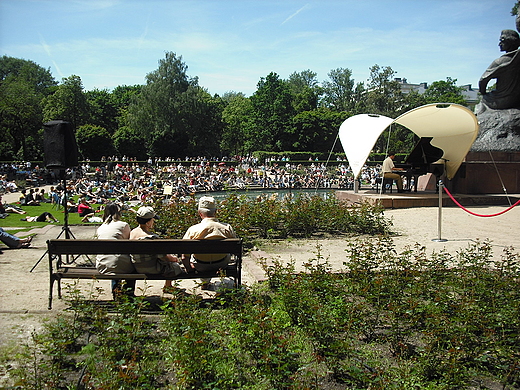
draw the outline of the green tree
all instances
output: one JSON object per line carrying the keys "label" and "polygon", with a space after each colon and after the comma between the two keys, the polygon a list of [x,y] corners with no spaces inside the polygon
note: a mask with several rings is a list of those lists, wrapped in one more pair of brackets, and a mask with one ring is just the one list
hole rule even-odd
{"label": "green tree", "polygon": [[424,96],[426,103],[454,103],[462,105],[467,106],[467,102],[462,94],[462,88],[456,86],[456,79],[452,79],[448,76],[445,81],[436,81],[431,84],[425,91]]}
{"label": "green tree", "polygon": [[273,72],[264,78],[261,78],[257,86],[257,90],[250,98],[252,105],[252,126],[246,142],[245,148],[249,153],[262,148],[268,151],[287,151],[292,150],[292,145],[294,142],[292,121],[295,111],[292,102],[292,96],[287,83],[279,78],[277,74]]}
{"label": "green tree", "polygon": [[[408,109],[405,97],[400,88],[399,82],[395,80],[395,72],[389,67],[381,67],[376,64],[370,68],[370,77],[367,84],[364,99],[365,108],[367,113],[383,115],[392,118],[396,118]],[[386,151],[388,144],[391,149],[397,152],[402,152],[410,146],[405,141],[409,139],[410,130],[397,126],[392,126],[385,130],[376,142],[374,150],[379,151]],[[390,142],[387,141],[390,136]]]}
{"label": "green tree", "polygon": [[363,82],[359,82],[354,89],[353,97],[354,103],[354,108],[353,113],[356,114],[362,114],[367,112],[366,104],[367,106],[366,97],[366,91],[365,86]]}
{"label": "green tree", "polygon": [[110,95],[113,105],[119,110],[123,110],[127,108],[134,100],[136,96],[140,93],[143,86],[141,85],[134,85],[130,86],[126,85],[120,85],[113,89]]}
{"label": "green tree", "polygon": [[219,99],[214,99],[203,89],[198,86],[198,78],[188,78],[186,64],[174,52],[167,52],[165,59],[160,60],[158,69],[146,75],[147,83],[129,106],[127,120],[128,126],[134,130],[142,133],[142,137],[145,141],[144,145],[149,156],[165,156],[178,157],[196,153],[202,153],[201,148],[205,151],[215,151],[214,144],[219,145],[222,129],[222,124],[220,120],[221,110],[219,106]]}
{"label": "green tree", "polygon": [[38,132],[42,125],[42,115],[40,103],[41,97],[32,84],[25,80],[14,76],[9,76],[0,83],[0,110],[2,135],[4,136],[0,150],[0,154],[3,159],[15,159],[32,160],[42,158],[41,137]]}
{"label": "green tree", "polygon": [[370,76],[366,88],[365,99],[366,109],[369,113],[383,115],[394,118],[402,113],[407,109],[404,105],[404,96],[401,90],[399,83],[394,77],[396,73],[389,67],[381,67],[376,64],[370,68]]}
{"label": "green tree", "polygon": [[32,61],[11,57],[3,55],[0,59],[0,135],[2,139],[0,146],[0,158],[5,160],[18,159],[40,159],[42,155],[42,136],[40,131],[43,120],[41,101],[44,96],[52,92],[57,84],[50,72]]}
{"label": "green tree", "polygon": [[324,152],[332,150],[341,124],[349,115],[345,112],[336,112],[328,108],[323,107],[316,110],[302,112],[294,116],[293,120],[294,128],[294,132],[298,137],[292,146],[295,150],[314,151],[320,151]]}
{"label": "green tree", "polygon": [[0,58],[0,82],[1,82],[10,77],[14,77],[14,79],[21,79],[25,81],[34,88],[35,92],[44,96],[52,93],[57,84],[49,69],[44,68],[32,61],[6,56],[5,55]]}
{"label": "green tree", "polygon": [[408,93],[404,95],[404,98],[406,109],[405,111],[407,111],[421,106],[427,104],[426,98],[425,98],[424,94],[420,94],[417,90],[413,90]]}
{"label": "green tree", "polygon": [[188,155],[220,156],[220,146],[224,125],[222,118],[222,113],[224,106],[221,98],[217,96],[213,97],[203,88],[196,85],[187,87],[189,88],[184,95],[184,100],[183,107],[188,138],[188,147],[186,151]]}
{"label": "green tree", "polygon": [[132,86],[122,85],[117,87],[111,92],[110,96],[112,105],[116,108],[117,112],[116,120],[119,127],[127,125],[127,118],[128,108],[131,103],[135,101],[140,93],[143,86],[141,85],[134,85]]}
{"label": "green tree", "polygon": [[76,134],[76,138],[79,150],[82,156],[94,160],[100,160],[102,156],[110,156],[114,154],[115,150],[111,136],[108,130],[100,126],[88,124],[78,127]]}
{"label": "green tree", "polygon": [[224,123],[224,128],[220,147],[224,153],[234,155],[248,154],[244,147],[249,134],[251,125],[252,105],[251,101],[242,93],[234,93],[232,94],[227,94],[222,98],[226,103],[222,113],[222,119]]}
{"label": "green tree", "polygon": [[146,159],[147,155],[147,150],[142,146],[145,145],[145,140],[140,132],[134,129],[127,126],[121,126],[115,133],[112,138],[113,139],[113,143],[117,153],[121,156],[125,155],[129,157],[134,157],[140,160]]}
{"label": "green tree", "polygon": [[67,78],[63,78],[61,83],[53,94],[46,97],[43,102],[43,113],[45,122],[53,120],[64,120],[70,122],[75,130],[80,125],[85,124],[88,118],[88,112],[86,96],[83,92],[83,86],[80,76],[72,75]]}
{"label": "green tree", "polygon": [[355,91],[354,89],[355,83],[352,77],[352,70],[345,68],[338,68],[330,71],[328,74],[330,81],[326,81],[322,82],[323,96],[321,103],[323,106],[328,107],[338,112],[343,111],[351,112],[355,106]]}
{"label": "green tree", "polygon": [[111,134],[113,134],[117,128],[117,120],[118,112],[110,93],[107,89],[100,90],[96,88],[93,90],[85,92],[86,101],[87,105],[88,117],[86,121],[89,124],[105,128]]}
{"label": "green tree", "polygon": [[293,96],[293,107],[296,112],[300,112],[313,110],[317,108],[321,92],[317,79],[317,74],[309,70],[303,70],[305,71],[292,73],[287,81],[291,92]]}

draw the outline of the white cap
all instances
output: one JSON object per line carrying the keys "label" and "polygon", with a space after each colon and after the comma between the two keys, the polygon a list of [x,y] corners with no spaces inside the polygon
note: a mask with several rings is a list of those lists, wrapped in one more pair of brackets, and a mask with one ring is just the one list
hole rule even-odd
{"label": "white cap", "polygon": [[216,206],[215,199],[212,197],[208,196],[204,196],[199,199],[199,202],[198,209],[207,211],[216,210]]}

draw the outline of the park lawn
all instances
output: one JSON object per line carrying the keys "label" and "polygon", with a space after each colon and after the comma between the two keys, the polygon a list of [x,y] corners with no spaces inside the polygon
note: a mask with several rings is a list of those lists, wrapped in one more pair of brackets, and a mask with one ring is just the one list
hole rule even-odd
{"label": "park lawn", "polygon": [[[3,219],[0,219],[0,227],[19,227],[20,231],[27,230],[37,227],[41,227],[48,224],[50,222],[33,222],[21,221],[21,218],[28,216],[38,216],[44,212],[50,212],[59,222],[54,224],[60,225],[64,224],[65,215],[63,206],[57,207],[50,203],[42,203],[38,206],[22,206],[23,210],[27,212],[26,214],[9,213],[7,217]],[[68,221],[69,225],[86,224],[81,222],[81,218],[77,212],[73,213],[68,213]],[[73,201],[77,202],[76,196]],[[93,208],[98,209],[97,205]]]}

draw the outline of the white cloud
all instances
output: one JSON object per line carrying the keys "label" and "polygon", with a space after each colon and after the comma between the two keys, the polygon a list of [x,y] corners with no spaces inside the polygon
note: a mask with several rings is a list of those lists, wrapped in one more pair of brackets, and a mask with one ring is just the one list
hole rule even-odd
{"label": "white cloud", "polygon": [[310,4],[306,4],[306,5],[297,10],[297,11],[284,20],[281,24],[282,25],[283,25],[304,10],[310,8]]}

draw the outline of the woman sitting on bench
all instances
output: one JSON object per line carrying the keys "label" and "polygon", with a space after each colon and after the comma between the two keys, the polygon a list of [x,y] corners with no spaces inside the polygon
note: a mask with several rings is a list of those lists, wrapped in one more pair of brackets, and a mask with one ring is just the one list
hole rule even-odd
{"label": "woman sitting on bench", "polygon": [[[171,254],[133,254],[132,257],[134,265],[138,273],[153,274],[158,274],[162,275],[166,278],[163,290],[166,293],[171,293],[175,291],[171,281],[178,275],[184,272],[178,263],[179,261],[177,257]],[[160,237],[153,232],[154,220],[158,218],[152,207],[145,207],[138,208],[136,216],[139,226],[132,230],[130,235],[130,239],[135,239],[139,240],[146,239],[156,239]]]}
{"label": "woman sitting on bench", "polygon": [[[114,203],[110,203],[104,208],[103,223],[97,228],[97,239],[129,239],[131,230],[129,224],[121,220],[121,214],[119,206]],[[111,254],[109,255],[98,255],[96,258],[96,267],[99,272],[103,274],[135,273],[135,268],[131,260],[130,254]],[[114,299],[124,291],[129,295],[133,295],[135,290],[135,280],[125,280],[123,287],[120,280],[112,280],[112,292]]]}

